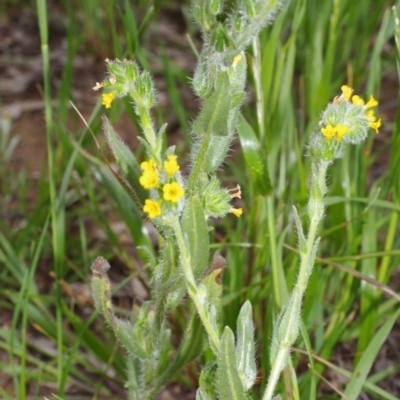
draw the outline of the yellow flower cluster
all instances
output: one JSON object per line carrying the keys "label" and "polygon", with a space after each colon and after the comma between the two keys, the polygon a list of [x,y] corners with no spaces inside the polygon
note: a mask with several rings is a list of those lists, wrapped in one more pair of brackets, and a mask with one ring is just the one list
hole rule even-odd
{"label": "yellow flower cluster", "polygon": [[[363,106],[365,110],[365,115],[369,121],[369,127],[375,130],[376,134],[381,125],[381,119],[377,119],[372,108],[378,105],[378,101],[371,95],[369,100],[365,103],[361,97],[357,95],[353,95],[354,90],[350,87],[344,84],[341,88],[342,92],[342,96],[335,98],[334,103],[338,104],[342,98],[356,106]],[[350,129],[347,125],[341,124],[334,126],[332,124],[328,124],[321,128],[321,132],[329,143],[334,137],[338,143],[341,141],[345,135],[347,135]]]}
{"label": "yellow flower cluster", "polygon": [[343,96],[346,100],[351,101],[353,105],[360,105],[365,107],[366,111],[366,117],[370,120],[369,127],[374,129],[376,133],[379,133],[379,129],[381,126],[381,119],[377,119],[374,112],[371,108],[375,107],[379,104],[377,100],[371,95],[369,99],[366,104],[361,97],[357,95],[353,95],[353,89],[347,85],[343,85],[341,88]]}
{"label": "yellow flower cluster", "polygon": [[[175,180],[169,181],[173,176],[180,168],[176,160],[178,156],[174,155],[169,155],[163,164],[165,172],[167,176],[167,180],[162,187],[162,194],[159,190],[159,194],[165,202],[178,203],[180,199],[184,196],[184,190],[180,184]],[[141,168],[143,173],[139,179],[140,184],[146,189],[157,189],[159,186],[160,175],[154,160],[141,162]],[[155,218],[161,215],[161,201],[155,200],[147,199],[143,208],[143,211],[148,214],[151,219]],[[164,179],[165,181],[165,174]]]}

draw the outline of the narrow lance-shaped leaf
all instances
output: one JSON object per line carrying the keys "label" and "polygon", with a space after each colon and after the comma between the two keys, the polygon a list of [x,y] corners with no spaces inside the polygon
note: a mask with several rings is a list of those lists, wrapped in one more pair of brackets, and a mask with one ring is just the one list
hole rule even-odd
{"label": "narrow lance-shaped leaf", "polygon": [[378,331],[364,352],[352,374],[349,382],[344,393],[343,399],[355,400],[359,398],[363,385],[366,383],[368,374],[383,344],[384,344],[394,325],[400,316],[400,309],[397,309],[386,321],[382,327]]}
{"label": "narrow lance-shaped leaf", "polygon": [[207,264],[209,249],[208,230],[202,206],[198,196],[196,195],[188,198],[182,218],[182,226],[189,250],[192,264],[192,268],[196,279],[202,275]]}
{"label": "narrow lance-shaped leaf", "polygon": [[228,120],[230,109],[230,86],[228,72],[221,72],[218,77],[215,92],[207,99],[203,108],[199,116],[193,124],[193,128],[194,134],[198,136],[199,142],[194,145],[192,153],[193,167],[188,182],[188,190],[193,190],[199,178],[203,172],[212,172],[212,170],[218,168],[218,162],[223,160],[221,152],[224,156],[229,148],[230,139],[228,136]]}
{"label": "narrow lance-shaped leaf", "polygon": [[216,387],[215,383],[216,381],[217,365],[214,360],[208,362],[202,369],[199,379],[199,389],[196,394],[196,400],[216,400]]}
{"label": "narrow lance-shaped leaf", "polygon": [[178,354],[174,361],[160,375],[155,384],[158,387],[164,384],[168,380],[184,366],[199,357],[203,349],[203,344],[204,332],[201,321],[196,311],[193,310],[189,324],[184,335],[183,340],[180,346]]}
{"label": "narrow lance-shaped leaf", "polygon": [[266,158],[266,150],[261,148],[260,144],[251,126],[247,122],[243,116],[241,116],[238,128],[238,132],[245,160],[250,169],[251,174],[254,181],[256,190],[260,195],[267,196],[272,192],[272,188],[270,180]]}
{"label": "narrow lance-shaped leaf", "polygon": [[294,205],[292,208],[294,220],[295,222],[297,233],[299,244],[299,249],[302,254],[305,254],[307,250],[307,246],[305,237],[301,221],[296,208]]}
{"label": "narrow lance-shaped leaf", "polygon": [[216,318],[219,319],[219,315],[221,308],[221,301],[222,291],[221,278],[222,270],[223,269],[219,268],[214,270],[208,275],[204,278],[202,282],[205,286],[207,290],[208,296],[208,301],[210,306],[214,307],[216,314]]}
{"label": "narrow lance-shaped leaf", "polygon": [[234,340],[234,335],[229,327],[225,327],[225,329],[221,339],[218,357],[218,368],[217,372],[218,382],[218,389],[221,400],[246,400],[246,393],[238,372]]}
{"label": "narrow lance-shaped leaf", "polygon": [[253,385],[256,379],[257,373],[257,369],[255,359],[254,327],[252,317],[252,309],[250,301],[246,301],[240,311],[237,321],[237,340],[236,347],[237,367],[242,383],[246,390],[250,389]]}
{"label": "narrow lance-shaped leaf", "polygon": [[120,168],[122,174],[134,191],[140,204],[143,204],[146,197],[146,192],[139,182],[139,179],[142,173],[139,165],[134,155],[124,143],[120,137],[116,133],[106,117],[103,115],[103,128],[109,145]]}

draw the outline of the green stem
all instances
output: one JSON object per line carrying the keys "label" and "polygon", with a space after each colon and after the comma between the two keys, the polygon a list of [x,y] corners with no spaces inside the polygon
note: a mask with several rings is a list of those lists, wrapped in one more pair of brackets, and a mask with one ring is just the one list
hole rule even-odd
{"label": "green stem", "polygon": [[270,258],[271,262],[272,279],[274,295],[274,299],[276,303],[277,308],[279,311],[287,301],[288,296],[284,274],[282,270],[281,265],[278,259],[277,247],[277,241],[276,232],[274,202],[273,195],[271,195],[266,198],[267,208],[267,218],[269,241]]}
{"label": "green stem", "polygon": [[[274,297],[276,304],[279,309],[287,302],[287,296],[286,285],[284,275],[280,263],[278,259],[275,220],[274,199],[272,194],[266,198],[267,212],[267,225],[270,247],[270,255],[272,274]],[[264,114],[264,99],[261,78],[261,55],[259,37],[253,39],[252,47],[253,49],[253,60],[252,67],[254,79],[254,85],[256,100],[257,119],[260,141],[266,144]]]}
{"label": "green stem", "polygon": [[279,348],[271,370],[266,389],[261,400],[271,400],[273,396],[281,373],[288,361],[290,354],[290,348],[295,341],[297,334],[292,332],[299,332],[300,318],[299,313],[302,301],[313,265],[313,254],[316,241],[316,237],[318,226],[323,216],[323,196],[326,191],[326,174],[328,163],[319,163],[313,162],[313,170],[311,182],[311,186],[310,205],[308,209],[308,213],[310,220],[310,225],[306,243],[306,247],[305,252],[301,254],[300,270],[294,290],[289,301],[289,305],[282,318],[281,321],[285,318],[287,325],[285,325],[285,333],[279,344]]}
{"label": "green stem", "polygon": [[189,294],[194,303],[199,316],[209,337],[209,338],[213,345],[212,347],[215,352],[219,347],[220,341],[218,331],[217,333],[208,317],[209,313],[208,314],[207,303],[199,295],[198,288],[196,284],[191,264],[190,255],[185,242],[178,216],[174,216],[171,220],[171,224],[174,231],[180,254],[180,258],[183,271]]}
{"label": "green stem", "polygon": [[152,149],[154,150],[156,146],[156,137],[153,126],[150,114],[148,109],[142,106],[138,105],[139,111],[138,113],[140,118],[142,127],[145,137],[149,144]]}
{"label": "green stem", "polygon": [[[64,361],[63,357],[64,353],[63,344],[63,324],[61,307],[62,297],[60,282],[62,278],[63,256],[63,231],[59,229],[63,222],[59,216],[58,210],[55,179],[56,179],[54,160],[53,119],[52,118],[51,93],[50,78],[50,61],[49,56],[48,33],[47,0],[37,0],[37,6],[40,34],[43,65],[44,92],[45,106],[46,139],[47,147],[49,187],[51,210],[52,240],[54,264],[56,278],[55,280],[56,302],[57,339],[57,362],[58,370],[57,379],[58,395],[63,398],[64,392]],[[22,392],[21,398],[25,398]]]}
{"label": "green stem", "polygon": [[[138,93],[134,88],[131,88],[129,92],[130,97],[133,99],[136,104],[135,108],[135,112],[139,118],[143,131],[145,138],[149,144],[152,150],[154,151],[156,144],[156,136],[149,109],[144,105],[142,97]],[[156,155],[159,157],[159,154]]]}
{"label": "green stem", "polygon": [[[396,232],[398,227],[399,217],[399,211],[392,211],[389,224],[389,228],[386,237],[384,248],[384,252],[385,254],[393,248],[393,244],[396,237]],[[381,264],[379,270],[379,274],[378,278],[379,282],[386,284],[388,280],[389,274],[389,265],[391,257],[389,255],[385,255],[382,259]]]}
{"label": "green stem", "polygon": [[264,99],[261,80],[261,59],[260,42],[258,37],[253,39],[252,47],[253,51],[253,61],[252,65],[254,81],[254,85],[256,100],[256,108],[259,133],[260,142],[264,143],[265,137],[264,111]]}

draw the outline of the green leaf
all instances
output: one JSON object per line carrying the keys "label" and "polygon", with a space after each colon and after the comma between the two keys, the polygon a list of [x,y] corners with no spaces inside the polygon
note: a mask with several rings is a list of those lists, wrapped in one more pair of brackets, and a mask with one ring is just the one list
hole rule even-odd
{"label": "green leaf", "polygon": [[198,195],[193,196],[189,196],[182,218],[182,227],[185,238],[187,242],[187,246],[190,252],[190,257],[194,274],[196,279],[201,277],[206,267],[209,253],[209,244],[208,231],[203,209],[200,201]]}
{"label": "green leaf", "polygon": [[111,309],[111,297],[110,282],[108,277],[107,272],[110,267],[109,263],[105,259],[101,257],[97,257],[93,263],[91,267],[93,275],[91,283],[92,294],[97,311],[103,315],[108,323],[113,327],[113,315]]}
{"label": "green leaf", "polygon": [[195,20],[200,26],[204,31],[209,31],[213,27],[216,22],[216,16],[211,12],[208,1],[198,1],[193,3],[193,8],[192,13]]}
{"label": "green leaf", "polygon": [[250,389],[253,385],[256,379],[257,373],[257,369],[255,359],[254,327],[252,317],[252,307],[250,301],[246,301],[240,311],[237,321],[237,340],[236,347],[237,367],[241,381],[246,390]]}
{"label": "green leaf", "polygon": [[[362,285],[361,288],[360,311],[362,316],[360,328],[360,333],[358,337],[357,350],[357,354],[361,355],[373,338],[376,327],[378,310],[376,306],[378,297],[378,291],[376,287],[372,285]],[[378,234],[378,228],[376,225],[377,216],[375,208],[371,208],[366,215],[363,216],[364,222],[362,228],[362,251],[364,254],[377,252]],[[361,271],[364,275],[377,280],[377,260],[373,258],[367,258],[362,260],[361,261]],[[360,357],[355,358],[358,361]]]}
{"label": "green leaf", "polygon": [[207,287],[208,299],[209,304],[215,308],[216,316],[219,320],[219,315],[221,310],[222,302],[221,303],[222,290],[221,279],[222,269],[215,269],[207,276],[203,280],[203,284]]}
{"label": "green leaf", "polygon": [[193,310],[189,324],[187,328],[177,356],[173,362],[161,373],[155,384],[155,386],[159,387],[164,384],[169,380],[183,367],[196,359],[202,353],[203,347],[204,330],[200,319],[196,311]]}
{"label": "green leaf", "polygon": [[149,355],[147,354],[146,349],[142,348],[136,340],[135,340],[133,331],[134,331],[133,325],[127,320],[123,320],[118,318],[114,318],[115,326],[114,330],[118,338],[127,351],[130,355],[138,358],[144,361],[148,359]]}
{"label": "green leaf", "polygon": [[260,195],[267,196],[272,192],[272,188],[270,180],[266,158],[266,150],[262,149],[258,140],[251,126],[247,122],[243,116],[241,116],[238,126],[238,132],[245,160],[250,170],[257,191]]}
{"label": "green leaf", "polygon": [[300,253],[305,254],[307,251],[307,245],[301,221],[297,211],[297,208],[294,206],[292,206],[293,215],[296,227],[297,235],[298,236],[299,248]]}
{"label": "green leaf", "polygon": [[196,392],[196,400],[214,400],[214,398],[210,396],[209,396],[200,386]]}
{"label": "green leaf", "polygon": [[193,312],[189,325],[187,329],[176,360],[176,370],[181,367],[193,361],[201,354],[203,347],[203,342],[204,332],[202,323],[197,313],[198,312]]}
{"label": "green leaf", "polygon": [[375,335],[373,339],[365,350],[356,367],[352,374],[349,382],[344,393],[344,398],[351,400],[355,400],[359,398],[363,385],[366,383],[368,374],[382,346],[386,340],[398,318],[400,317],[400,309],[396,309],[398,311],[391,315]]}
{"label": "green leaf", "polygon": [[139,177],[141,176],[142,172],[138,163],[134,155],[124,143],[120,137],[116,133],[106,117],[102,116],[103,124],[103,128],[109,145],[119,166],[123,176],[133,189],[138,199],[140,204],[143,204],[147,196],[146,192],[139,182]]}
{"label": "green leaf", "polygon": [[215,361],[209,361],[202,369],[199,379],[199,389],[196,394],[196,400],[215,400],[216,396],[215,391],[215,386],[216,368],[217,366]]}
{"label": "green leaf", "polygon": [[153,299],[156,305],[155,310],[156,314],[156,318],[163,320],[166,311],[176,308],[179,304],[186,291],[186,287],[182,276],[179,271],[175,237],[168,231],[164,231],[165,240],[159,253],[158,261],[154,267],[153,276]]}
{"label": "green leaf", "polygon": [[229,327],[225,327],[224,333],[223,333],[218,354],[218,367],[217,371],[219,395],[221,400],[246,400],[245,390],[242,384],[237,367],[234,339],[234,335]]}
{"label": "green leaf", "polygon": [[214,93],[207,99],[203,108],[198,117],[193,124],[193,131],[199,137],[199,141],[194,145],[191,156],[193,163],[193,167],[188,181],[187,188],[192,191],[195,187],[199,178],[203,172],[211,173],[217,169],[225,157],[229,147],[232,137],[228,130],[228,121],[231,104],[230,98],[231,98],[229,77],[227,72],[221,72],[218,77]]}
{"label": "green leaf", "polygon": [[227,135],[227,119],[230,109],[230,86],[229,77],[227,72],[221,72],[217,79],[215,91],[206,101],[202,110],[201,110],[200,114],[193,124],[194,133],[205,138],[210,138],[212,135],[223,136]]}

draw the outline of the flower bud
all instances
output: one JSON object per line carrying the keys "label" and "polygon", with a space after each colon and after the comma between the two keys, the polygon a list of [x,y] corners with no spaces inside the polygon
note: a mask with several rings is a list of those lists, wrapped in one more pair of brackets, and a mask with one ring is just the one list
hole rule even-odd
{"label": "flower bud", "polygon": [[220,13],[221,13],[223,6],[223,0],[210,0],[209,9],[212,14],[216,15]]}
{"label": "flower bud", "polygon": [[212,178],[205,188],[203,190],[201,199],[203,204],[205,213],[207,217],[223,217],[233,209],[230,203],[232,198],[232,194],[227,190],[220,187],[220,182],[216,178]]}
{"label": "flower bud", "polygon": [[212,32],[211,37],[211,42],[217,52],[222,52],[229,46],[229,42],[223,26],[222,24],[218,23],[216,29]]}
{"label": "flower bud", "polygon": [[[192,82],[192,85],[195,92],[197,96],[201,98],[205,98],[208,96],[209,92],[209,87],[207,76],[207,72],[205,67],[205,63],[201,62],[199,62],[196,68]],[[201,60],[202,56],[200,56]]]}
{"label": "flower bud", "polygon": [[153,106],[155,98],[154,87],[149,71],[144,71],[136,81],[135,88],[140,98],[142,103],[145,108],[149,109]]}
{"label": "flower bud", "polygon": [[253,0],[244,0],[244,9],[246,13],[249,18],[254,18],[258,13],[258,8],[256,2]]}
{"label": "flower bud", "polygon": [[216,21],[216,17],[211,11],[210,5],[207,1],[201,0],[197,0],[193,7],[193,16],[196,22],[207,32],[211,30],[214,25]]}

